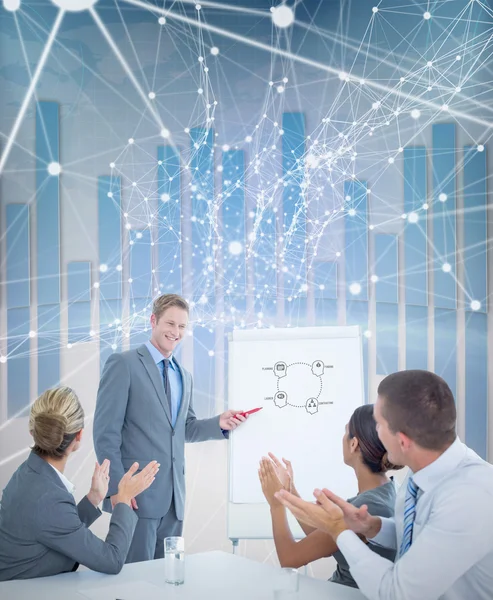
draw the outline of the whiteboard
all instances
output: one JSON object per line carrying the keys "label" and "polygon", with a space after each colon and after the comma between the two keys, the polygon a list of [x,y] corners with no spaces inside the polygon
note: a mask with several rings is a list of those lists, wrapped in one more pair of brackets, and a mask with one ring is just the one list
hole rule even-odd
{"label": "whiteboard", "polygon": [[[262,493],[258,477],[258,465],[261,458],[271,452],[292,461],[296,486],[302,498],[312,501],[315,487],[329,487],[343,497],[352,497],[358,492],[354,471],[343,463],[342,441],[347,423],[354,410],[364,402],[364,391],[361,330],[358,326],[340,327],[316,327],[257,330],[235,330],[229,337],[228,405],[245,410],[262,406],[262,410],[250,416],[248,421],[230,436],[229,449],[229,469],[228,535],[232,539],[272,538],[270,511]],[[302,537],[301,529],[297,526],[293,528],[294,537]]]}

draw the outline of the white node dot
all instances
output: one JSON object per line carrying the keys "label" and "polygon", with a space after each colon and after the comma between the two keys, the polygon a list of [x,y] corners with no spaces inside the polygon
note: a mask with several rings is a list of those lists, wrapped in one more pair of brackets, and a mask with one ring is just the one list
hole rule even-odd
{"label": "white node dot", "polygon": [[214,355],[214,351],[213,350],[209,350],[211,351],[208,351],[208,355],[211,357],[215,356]]}
{"label": "white node dot", "polygon": [[61,172],[61,167],[60,163],[56,162],[51,162],[48,166],[48,173],[52,176],[58,176]]}
{"label": "white node dot", "polygon": [[94,337],[95,336],[95,332],[94,330],[90,330],[89,333],[90,337]]}
{"label": "white node dot", "polygon": [[200,87],[197,91],[197,92],[199,95],[203,94],[203,91],[205,91],[201,88]]}
{"label": "white node dot", "polygon": [[110,168],[113,169],[115,168],[115,163],[113,162],[111,163],[110,164]]}
{"label": "white node dot", "polygon": [[457,55],[456,57],[456,61],[460,61],[462,57],[460,56],[462,55]]}
{"label": "white node dot", "polygon": [[112,192],[108,192],[107,195],[108,198],[113,198],[113,194]]}
{"label": "white node dot", "polygon": [[122,271],[122,265],[117,265],[116,268],[117,271]]}
{"label": "white node dot", "polygon": [[372,12],[375,13],[377,13],[379,9],[377,8],[379,7],[375,6],[372,8]]}
{"label": "white node dot", "polygon": [[451,266],[449,263],[444,263],[442,266],[442,271],[446,273],[452,272],[451,271],[452,267]]}
{"label": "white node dot", "polygon": [[197,11],[200,11],[202,7],[200,4],[196,4],[195,7]]}
{"label": "white node dot", "polygon": [[156,94],[153,92],[149,92],[148,97],[152,100],[156,98]]}
{"label": "white node dot", "polygon": [[217,47],[212,47],[210,51],[212,55],[217,56],[219,53],[219,48]]}
{"label": "white node dot", "polygon": [[374,283],[378,282],[379,279],[377,275],[372,275],[370,279],[372,280],[370,281]]}
{"label": "white node dot", "polygon": [[424,203],[422,206],[423,210],[428,210],[429,208],[429,207],[428,203]]}
{"label": "white node dot", "polygon": [[97,289],[101,286],[100,285],[99,282],[95,282],[93,285],[94,288]]}
{"label": "white node dot", "polygon": [[481,304],[479,301],[475,300],[473,300],[472,302],[471,300],[470,306],[471,310],[476,311],[480,310],[481,306]]}
{"label": "white node dot", "polygon": [[4,0],[3,3],[4,9],[8,11],[13,12],[17,11],[20,7],[20,0]]}
{"label": "white node dot", "polygon": [[117,345],[116,344],[112,344],[111,346],[112,350],[116,350],[117,349]]}
{"label": "white node dot", "polygon": [[161,196],[161,201],[166,202],[168,202],[170,199],[170,195],[166,193],[163,193]]}
{"label": "white node dot", "polygon": [[478,145],[477,149],[479,153],[480,152],[483,152],[484,150],[484,145]]}
{"label": "white node dot", "polygon": [[414,119],[419,119],[421,115],[421,112],[417,109],[413,109],[411,112],[411,117]]}
{"label": "white node dot", "polygon": [[295,18],[293,10],[289,7],[283,4],[273,8],[272,13],[272,18],[274,25],[280,28],[286,28],[293,24]]}
{"label": "white node dot", "polygon": [[357,295],[361,293],[361,285],[358,283],[353,283],[349,286],[349,290],[352,295]]}
{"label": "white node dot", "polygon": [[7,357],[2,355],[1,357],[0,355],[0,363],[5,364],[7,361]]}
{"label": "white node dot", "polygon": [[430,67],[434,64],[433,63],[432,61],[427,61],[427,66]]}
{"label": "white node dot", "polygon": [[459,86],[458,85],[455,89],[456,92],[459,93],[461,92],[462,88]]}
{"label": "white node dot", "polygon": [[389,157],[388,162],[389,164],[393,164],[394,163],[394,159],[393,157]]}
{"label": "white node dot", "polygon": [[229,245],[228,247],[229,253],[236,256],[241,254],[243,250],[243,248],[242,244],[238,241],[232,241]]}
{"label": "white node dot", "polygon": [[72,344],[70,343],[68,343],[67,346],[68,349],[71,349],[72,348]]}
{"label": "white node dot", "polygon": [[418,222],[419,218],[418,214],[414,212],[412,212],[408,215],[408,219],[409,223],[413,223],[414,224]]}
{"label": "white node dot", "polygon": [[245,141],[248,143],[252,142],[252,137],[250,136],[246,136]]}
{"label": "white node dot", "polygon": [[427,11],[423,14],[423,18],[426,20],[432,19],[431,18],[431,13],[428,11]]}
{"label": "white node dot", "polygon": [[440,193],[439,196],[439,201],[442,202],[446,202],[447,200],[447,194],[443,193]]}
{"label": "white node dot", "polygon": [[135,140],[133,138],[129,138],[128,141],[128,142],[131,146],[132,143],[133,145]]}
{"label": "white node dot", "polygon": [[32,330],[30,331],[29,332],[29,337],[31,338],[35,338],[36,336],[36,332]]}
{"label": "white node dot", "polygon": [[170,134],[169,130],[165,128],[163,128],[160,133],[161,137],[166,138],[164,139],[169,138]]}
{"label": "white node dot", "polygon": [[284,92],[285,90],[284,86],[278,86],[277,88],[277,92],[280,94]]}
{"label": "white node dot", "polygon": [[340,257],[341,256],[341,252],[336,252],[336,257]]}
{"label": "white node dot", "polygon": [[356,215],[356,211],[353,207],[352,209],[349,209],[348,214],[352,217]]}
{"label": "white node dot", "polygon": [[372,332],[369,330],[365,330],[364,335],[367,338],[371,338],[372,336]]}
{"label": "white node dot", "polygon": [[64,10],[71,12],[79,12],[90,8],[94,6],[97,2],[97,0],[51,0],[55,5]]}
{"label": "white node dot", "polygon": [[107,272],[108,271],[108,267],[107,264],[101,264],[99,268],[100,272],[103,273]]}
{"label": "white node dot", "polygon": [[158,23],[161,25],[165,25],[166,23],[166,19],[165,17],[161,17],[158,19]]}

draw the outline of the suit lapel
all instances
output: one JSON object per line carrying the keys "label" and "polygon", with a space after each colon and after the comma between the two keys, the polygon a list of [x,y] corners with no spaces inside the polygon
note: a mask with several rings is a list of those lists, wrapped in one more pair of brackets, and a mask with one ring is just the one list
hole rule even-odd
{"label": "suit lapel", "polygon": [[164,388],[164,383],[160,376],[159,369],[155,363],[145,345],[141,345],[137,350],[140,359],[145,368],[158,396],[160,402],[165,412],[169,422],[172,423],[171,419],[170,404],[166,396]]}
{"label": "suit lapel", "polygon": [[185,403],[189,393],[189,382],[183,369],[176,359],[174,358],[175,365],[177,366],[180,372],[182,383],[182,396],[179,411],[177,416],[176,423],[180,419],[183,413]]}

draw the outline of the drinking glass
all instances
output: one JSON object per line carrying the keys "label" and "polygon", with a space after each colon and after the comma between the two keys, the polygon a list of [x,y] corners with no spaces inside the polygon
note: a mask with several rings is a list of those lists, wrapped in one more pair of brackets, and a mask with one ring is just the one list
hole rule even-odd
{"label": "drinking glass", "polygon": [[185,560],[184,537],[165,537],[165,580],[167,584],[180,585],[184,583]]}

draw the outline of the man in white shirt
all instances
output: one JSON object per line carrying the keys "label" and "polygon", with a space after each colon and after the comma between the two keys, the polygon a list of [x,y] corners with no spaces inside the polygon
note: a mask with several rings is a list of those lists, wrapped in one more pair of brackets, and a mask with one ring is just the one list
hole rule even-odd
{"label": "man in white shirt", "polygon": [[[493,467],[460,442],[456,435],[456,410],[452,392],[444,380],[428,371],[402,371],[386,377],[380,384],[374,413],[380,438],[387,450],[390,462],[409,466],[410,472],[398,494],[394,519],[371,517],[366,507],[356,508],[327,490],[315,490],[316,504],[305,502],[284,491],[279,492],[279,499],[301,520],[330,534],[349,563],[351,573],[364,595],[371,600],[493,600]],[[398,550],[395,564],[372,552],[361,538],[371,539],[375,543]]]}

